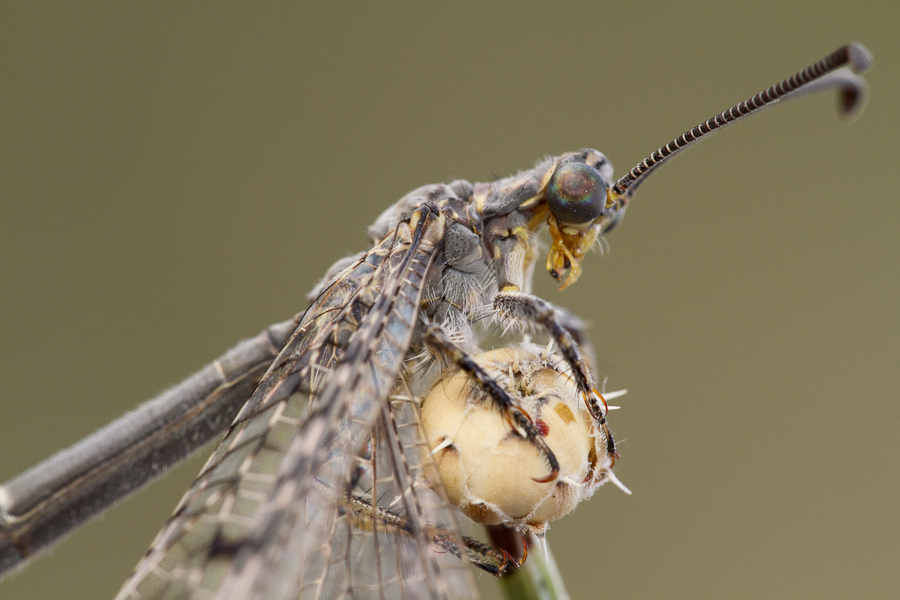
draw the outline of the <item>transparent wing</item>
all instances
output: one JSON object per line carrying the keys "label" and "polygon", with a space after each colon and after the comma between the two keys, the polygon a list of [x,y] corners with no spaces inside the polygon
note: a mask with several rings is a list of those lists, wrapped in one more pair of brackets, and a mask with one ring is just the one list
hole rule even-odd
{"label": "transparent wing", "polygon": [[460,557],[466,555],[466,547],[457,532],[455,517],[440,490],[426,485],[423,459],[431,460],[418,418],[418,408],[407,387],[398,387],[389,405],[385,404],[362,449],[353,456],[349,495],[340,500],[339,510],[322,514],[321,507],[331,505],[324,499],[333,497],[336,484],[328,485],[322,481],[306,506],[307,521],[328,528],[329,552],[321,554],[322,564],[305,565],[301,597],[320,598],[471,598],[477,596],[472,567]]}
{"label": "transparent wing", "polygon": [[[336,277],[314,302],[264,378],[117,598],[269,598],[396,597],[399,592],[424,590],[429,597],[454,597],[451,587],[472,595],[469,579],[449,586],[443,563],[448,557],[434,551],[423,526],[425,516],[448,521],[440,499],[413,488],[419,479],[416,434],[405,434],[405,423],[395,423],[386,400],[397,381],[417,319],[423,282],[443,236],[443,218],[424,207]],[[413,524],[404,531],[355,516],[347,502],[351,490],[364,490],[376,503],[395,493]]]}

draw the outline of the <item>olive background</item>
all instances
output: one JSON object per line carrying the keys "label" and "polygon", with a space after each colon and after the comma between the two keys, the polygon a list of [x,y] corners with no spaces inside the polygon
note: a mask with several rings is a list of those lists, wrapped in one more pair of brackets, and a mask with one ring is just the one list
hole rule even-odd
{"label": "olive background", "polygon": [[[865,43],[875,55],[868,112],[850,126],[837,119],[831,94],[804,98],[722,131],[664,167],[640,189],[622,225],[608,237],[612,252],[587,256],[581,281],[560,294],[542,268],[536,274],[536,292],[586,318],[610,389],[629,389],[610,421],[622,446],[616,473],[635,495],[606,486],[572,514],[552,524],[548,538],[573,598],[887,598],[900,589],[898,352],[900,348],[897,139],[900,96],[896,2],[684,3],[371,4],[4,3],[0,11],[0,481],[13,476],[188,375],[242,339],[305,308],[305,295],[335,259],[367,247],[365,228],[384,208],[418,185],[463,177],[478,182],[529,167],[542,156],[591,146],[605,152],[620,174],[684,130],[791,74],[852,39]],[[202,465],[201,456],[75,534],[28,568],[0,582],[3,600],[112,598]],[[497,593],[489,576],[480,577],[485,593]]]}

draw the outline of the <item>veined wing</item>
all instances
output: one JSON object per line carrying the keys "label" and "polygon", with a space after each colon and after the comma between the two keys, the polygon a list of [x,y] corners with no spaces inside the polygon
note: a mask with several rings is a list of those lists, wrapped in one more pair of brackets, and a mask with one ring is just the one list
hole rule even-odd
{"label": "veined wing", "polygon": [[[404,372],[389,401],[381,404],[380,415],[360,451],[349,457],[353,466],[349,493],[337,498],[341,510],[332,513],[331,503],[322,500],[336,498],[337,483],[327,484],[317,477],[315,493],[304,506],[307,522],[330,525],[330,531],[321,535],[330,541],[330,556],[325,550],[317,557],[324,563],[311,568],[304,563],[306,577],[299,596],[318,598],[352,597],[359,598],[469,598],[477,597],[472,566],[462,558],[476,559],[458,534],[456,516],[441,488],[434,485],[437,468],[430,453],[420,420],[416,395]],[[505,557],[495,557],[494,566],[505,565]],[[334,453],[337,460],[345,459],[344,453]],[[477,560],[484,562],[488,557],[479,554]],[[325,573],[325,578],[316,577],[314,573]]]}
{"label": "veined wing", "polygon": [[[417,320],[424,279],[443,238],[444,217],[425,205],[334,279],[312,304],[293,335],[121,592],[118,598],[275,598],[359,596],[384,594],[382,583],[417,581],[436,598],[449,595],[439,570],[442,555],[429,551],[420,534],[412,552],[398,549],[397,563],[375,567],[373,582],[355,581],[349,575],[354,549],[351,516],[340,509],[337,499],[361,480],[356,455],[379,463],[380,436],[374,443],[372,430],[379,418],[384,419],[386,400],[399,375]],[[367,477],[382,478],[376,466]]]}
{"label": "veined wing", "polygon": [[299,317],[271,326],[255,337],[245,340],[187,379],[86,438],[0,486],[0,575],[40,554],[68,533],[173,467],[227,429],[298,324]]}

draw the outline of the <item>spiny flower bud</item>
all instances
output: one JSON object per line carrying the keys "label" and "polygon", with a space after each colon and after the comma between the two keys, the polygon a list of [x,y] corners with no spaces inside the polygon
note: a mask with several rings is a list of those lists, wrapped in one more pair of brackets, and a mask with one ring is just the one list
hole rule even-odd
{"label": "spiny flower bud", "polygon": [[536,445],[515,432],[492,401],[465,372],[458,371],[441,379],[424,398],[421,408],[423,425],[442,481],[452,503],[476,522],[489,525],[503,524],[540,534],[546,529],[547,523],[568,513],[581,501],[590,497],[601,484],[611,477],[612,457],[608,456],[605,436],[601,427],[597,427],[584,403],[579,399],[574,381],[565,374],[565,363],[556,355],[542,356],[540,347],[524,343],[520,348],[503,348],[475,356],[474,360],[504,386],[532,421],[536,429],[559,462],[560,472],[555,480],[541,483],[548,473],[547,460]]}

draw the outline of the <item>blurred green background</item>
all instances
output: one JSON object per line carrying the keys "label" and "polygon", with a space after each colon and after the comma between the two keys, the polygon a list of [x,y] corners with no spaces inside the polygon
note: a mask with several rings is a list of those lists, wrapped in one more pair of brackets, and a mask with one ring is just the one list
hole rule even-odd
{"label": "blurred green background", "polygon": [[[334,260],[366,247],[365,228],[381,210],[413,187],[458,177],[479,180],[510,174],[543,156],[588,146],[605,151],[621,174],[673,136],[852,40],[866,43],[875,56],[868,111],[849,127],[835,118],[834,97],[823,95],[791,103],[713,137],[667,166],[642,187],[622,226],[610,236],[611,254],[589,256],[580,283],[560,294],[544,272],[537,273],[537,292],[587,318],[612,389],[630,389],[611,421],[622,447],[616,473],[635,493],[629,498],[609,485],[547,534],[573,598],[889,598],[900,591],[898,354],[900,350],[900,269],[897,149],[900,133],[899,4],[890,1],[849,6],[846,2],[680,3],[453,5],[191,6],[181,3],[4,3],[0,13],[0,476],[2,481],[82,437],[205,364],[234,343],[305,308],[304,296]],[[0,586],[3,600],[112,598],[203,463],[201,457],[106,515]]]}

